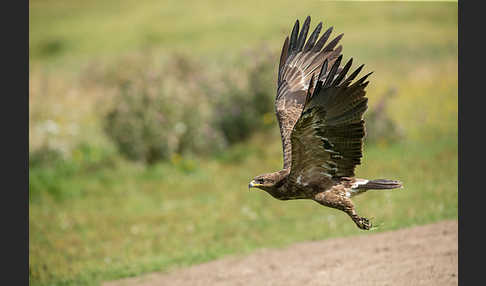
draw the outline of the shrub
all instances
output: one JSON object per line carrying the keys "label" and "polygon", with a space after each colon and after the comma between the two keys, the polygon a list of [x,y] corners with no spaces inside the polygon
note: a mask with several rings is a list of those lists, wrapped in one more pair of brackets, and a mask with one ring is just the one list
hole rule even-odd
{"label": "shrub", "polygon": [[113,87],[115,91],[113,106],[106,114],[104,128],[107,135],[115,144],[123,155],[132,160],[145,162],[151,164],[161,160],[167,160],[175,154],[193,153],[198,154],[210,154],[221,150],[227,146],[246,139],[256,131],[272,122],[269,118],[273,119],[274,79],[274,58],[267,51],[252,51],[243,56],[254,59],[249,66],[233,69],[233,78],[226,73],[220,74],[221,69],[211,69],[206,65],[202,65],[183,55],[174,55],[163,65],[156,65],[143,56],[123,60],[124,70],[109,68],[104,71],[97,71],[97,76]]}
{"label": "shrub", "polygon": [[365,113],[366,127],[366,133],[365,142],[372,144],[381,143],[393,143],[398,141],[404,137],[404,133],[401,127],[391,118],[387,112],[387,105],[388,101],[395,96],[396,90],[392,88],[387,91],[380,99],[378,103],[375,108],[371,109]]}
{"label": "shrub", "polygon": [[258,114],[255,109],[252,101],[252,97],[243,90],[234,87],[231,83],[227,83],[228,87],[227,90],[222,97],[216,104],[215,117],[215,125],[222,133],[229,144],[232,144],[243,140],[249,137],[254,130],[258,129],[259,120],[258,119]]}
{"label": "shrub", "polygon": [[241,141],[247,139],[250,135],[273,122],[263,118],[274,118],[274,95],[275,91],[274,84],[274,58],[268,53],[258,54],[254,51],[244,57],[255,59],[252,64],[244,73],[241,77],[245,78],[246,82],[243,87],[239,87],[228,77],[224,79],[225,89],[221,94],[215,104],[215,119],[214,124],[222,133],[229,144],[233,144]]}
{"label": "shrub", "polygon": [[149,163],[153,163],[157,160],[167,158],[169,154],[169,144],[167,136],[169,132],[169,118],[170,108],[162,101],[161,97],[151,96],[145,92],[137,93],[133,91],[131,85],[121,89],[120,96],[114,109],[106,116],[106,125],[105,129],[107,134],[117,145],[121,153],[127,156],[129,159],[145,161]]}
{"label": "shrub", "polygon": [[[211,107],[206,95],[203,90],[198,84],[201,80],[198,73],[193,72],[195,64],[189,63],[177,55],[167,64],[166,68],[156,68],[150,65],[144,69],[138,67],[136,63],[131,67],[132,71],[126,69],[121,73],[118,81],[116,73],[110,72],[110,82],[115,83],[116,91],[113,106],[105,117],[105,132],[117,146],[119,151],[129,159],[153,164],[158,161],[169,159],[173,154],[195,153],[202,154],[221,149],[224,143],[220,134],[210,125]],[[187,74],[184,78],[181,74]]]}

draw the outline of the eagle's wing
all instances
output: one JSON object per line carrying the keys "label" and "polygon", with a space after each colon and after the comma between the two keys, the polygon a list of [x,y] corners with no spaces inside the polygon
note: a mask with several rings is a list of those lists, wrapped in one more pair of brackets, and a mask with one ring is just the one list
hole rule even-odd
{"label": "eagle's wing", "polygon": [[321,184],[324,177],[330,185],[333,178],[348,177],[353,177],[355,168],[361,162],[363,139],[365,132],[363,115],[367,108],[367,99],[364,90],[368,83],[366,80],[370,73],[350,85],[353,80],[362,69],[362,65],[348,77],[344,79],[353,62],[351,58],[339,73],[338,69],[343,56],[339,56],[327,73],[328,68],[327,59],[324,63],[314,87],[314,76],[312,76],[302,112],[291,133],[291,150],[292,154],[291,169],[289,176],[290,182],[304,184],[313,183],[313,180],[319,180]]}
{"label": "eagle's wing", "polygon": [[306,43],[306,40],[309,29],[310,17],[307,17],[299,34],[299,21],[297,20],[293,28],[290,38],[286,38],[283,46],[279,65],[277,94],[275,104],[276,114],[280,129],[282,140],[284,163],[284,169],[289,168],[291,164],[291,149],[290,134],[301,113],[305,100],[309,81],[313,73],[319,70],[326,59],[332,64],[339,55],[342,49],[342,46],[335,47],[343,35],[341,34],[324,46],[332,31],[332,26],[317,40],[322,27],[322,22],[318,24]]}

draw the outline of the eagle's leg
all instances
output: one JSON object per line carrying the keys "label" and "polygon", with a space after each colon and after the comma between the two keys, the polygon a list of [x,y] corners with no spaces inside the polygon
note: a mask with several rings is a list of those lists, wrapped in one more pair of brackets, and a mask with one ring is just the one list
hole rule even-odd
{"label": "eagle's leg", "polygon": [[372,225],[369,219],[365,217],[361,217],[357,215],[355,209],[353,208],[349,210],[346,210],[346,212],[356,224],[359,228],[364,230],[368,230],[370,229]]}
{"label": "eagle's leg", "polygon": [[323,205],[329,207],[341,210],[347,213],[350,217],[360,229],[366,230],[370,229],[372,225],[369,219],[357,215],[354,205],[350,198],[346,194],[346,190],[339,188],[333,188],[327,191],[319,193],[315,196],[314,200]]}

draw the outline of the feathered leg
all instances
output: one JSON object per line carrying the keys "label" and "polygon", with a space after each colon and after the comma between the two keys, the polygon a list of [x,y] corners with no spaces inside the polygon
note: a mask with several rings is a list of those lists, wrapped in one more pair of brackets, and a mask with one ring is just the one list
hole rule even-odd
{"label": "feathered leg", "polygon": [[319,193],[315,196],[314,200],[322,205],[333,208],[341,210],[347,213],[350,217],[360,229],[366,230],[370,229],[372,225],[369,219],[357,215],[354,205],[350,198],[348,197],[344,188],[337,188],[335,187],[327,191]]}

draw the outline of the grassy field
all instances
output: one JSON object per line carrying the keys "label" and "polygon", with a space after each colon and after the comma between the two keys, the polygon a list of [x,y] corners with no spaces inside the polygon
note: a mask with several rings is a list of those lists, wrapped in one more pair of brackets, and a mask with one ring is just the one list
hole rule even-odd
{"label": "grassy field", "polygon": [[363,165],[356,170],[359,177],[401,179],[406,188],[395,192],[372,192],[355,200],[361,215],[374,218],[382,231],[457,217],[457,133],[457,3],[349,2],[302,1],[248,1],[235,3],[224,1],[84,1],[77,3],[43,0],[29,1],[30,25],[29,45],[30,49],[29,145],[31,154],[38,154],[46,144],[70,155],[64,160],[54,160],[37,164],[30,156],[29,253],[29,274],[31,285],[96,285],[103,281],[194,264],[233,254],[247,253],[262,247],[280,247],[299,241],[363,234],[345,214],[309,201],[278,201],[259,191],[248,191],[248,180],[261,173],[280,169],[282,162],[281,145],[276,122],[268,129],[255,133],[250,139],[234,145],[217,155],[195,156],[172,156],[169,160],[149,166],[129,161],[122,157],[103,131],[102,119],[110,105],[114,89],[112,84],[98,78],[100,66],[105,73],[111,69],[120,77],[135,61],[140,68],[164,66],[174,54],[197,60],[205,74],[231,73],[253,58],[243,56],[248,49],[267,48],[274,55],[275,69],[283,40],[296,18],[304,19],[310,13],[313,27],[322,19],[325,27],[334,26],[333,36],[343,32],[344,58],[354,57],[355,65],[366,63],[365,72],[374,70],[368,90],[370,106],[375,106],[382,95],[390,88],[396,89],[396,96],[390,99],[387,112],[404,131],[404,140],[393,143],[386,141],[366,145]]}

